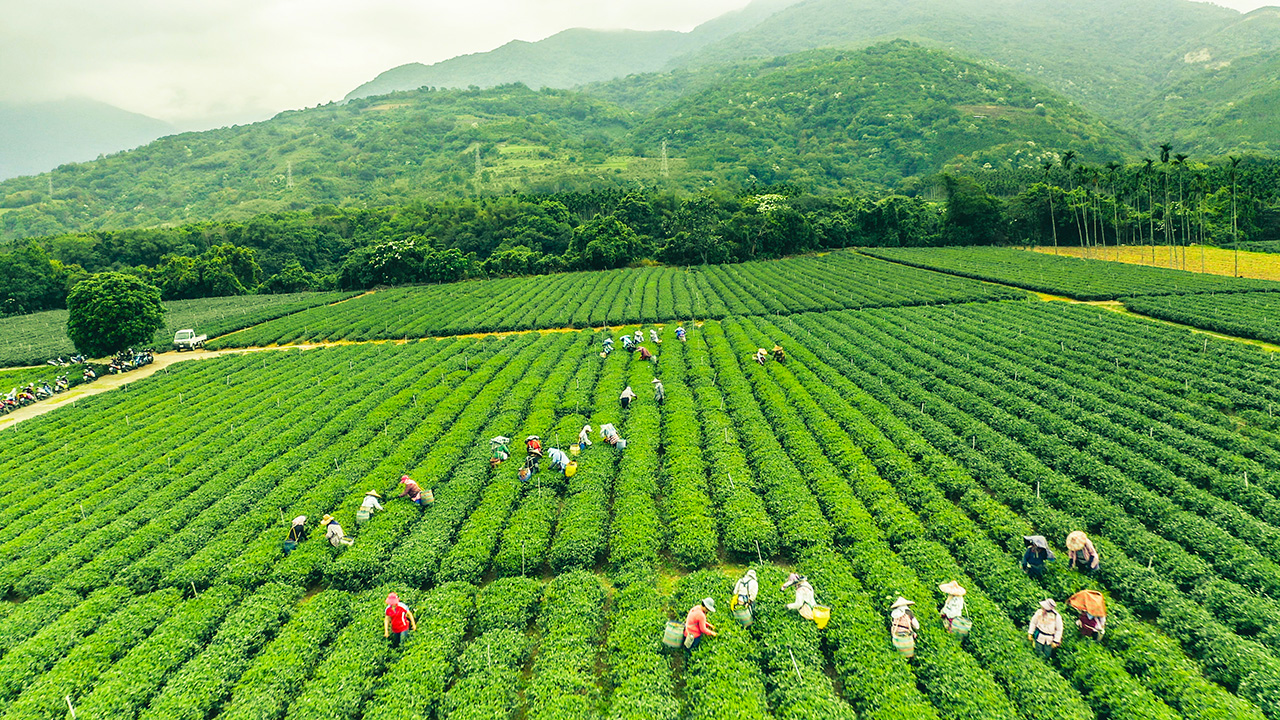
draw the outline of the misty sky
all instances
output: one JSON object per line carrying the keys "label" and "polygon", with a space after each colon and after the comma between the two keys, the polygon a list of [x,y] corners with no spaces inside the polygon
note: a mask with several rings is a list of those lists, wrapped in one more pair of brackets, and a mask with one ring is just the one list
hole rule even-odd
{"label": "misty sky", "polygon": [[[0,0],[0,100],[30,101],[85,96],[170,122],[184,130],[263,119],[279,111],[336,100],[382,71],[409,62],[431,63],[461,54],[489,50],[513,39],[537,40],[571,27],[689,30],[700,23],[749,3],[745,0]],[[1217,4],[1245,11],[1268,4],[1265,0],[1217,0]]]}

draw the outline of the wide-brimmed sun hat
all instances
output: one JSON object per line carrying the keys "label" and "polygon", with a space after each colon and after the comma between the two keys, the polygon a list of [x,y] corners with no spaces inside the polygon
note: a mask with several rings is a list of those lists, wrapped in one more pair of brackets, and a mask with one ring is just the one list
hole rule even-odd
{"label": "wide-brimmed sun hat", "polygon": [[1071,551],[1078,551],[1084,548],[1088,537],[1081,531],[1073,531],[1067,535],[1065,543],[1067,548]]}
{"label": "wide-brimmed sun hat", "polygon": [[955,596],[964,596],[967,591],[955,581],[952,581],[938,586],[939,590],[945,594]]}
{"label": "wide-brimmed sun hat", "polygon": [[703,599],[701,603],[707,610],[708,612],[715,613],[715,603],[713,598],[708,597]]}
{"label": "wide-brimmed sun hat", "polygon": [[907,599],[903,597],[899,596],[891,606],[891,609],[897,609],[901,607],[907,607],[915,604],[915,602]]}
{"label": "wide-brimmed sun hat", "polygon": [[1040,607],[1045,610],[1050,611],[1056,611],[1056,601],[1050,598],[1040,601]]}
{"label": "wide-brimmed sun hat", "polygon": [[307,516],[302,515],[295,517],[292,521],[292,525],[298,525],[303,524],[307,521]]}
{"label": "wide-brimmed sun hat", "polygon": [[320,522],[323,524],[328,524],[336,519],[330,514],[325,514]]}

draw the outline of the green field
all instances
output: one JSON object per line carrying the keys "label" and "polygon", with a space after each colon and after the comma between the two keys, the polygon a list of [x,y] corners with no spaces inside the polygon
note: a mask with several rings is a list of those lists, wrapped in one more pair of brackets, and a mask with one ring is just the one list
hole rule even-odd
{"label": "green field", "polygon": [[1170,297],[1147,297],[1125,299],[1125,307],[1136,312],[1161,319],[1235,336],[1280,344],[1280,326],[1276,323],[1280,315],[1280,295],[1268,293],[1233,293]]}
{"label": "green field", "polygon": [[[351,293],[300,293],[283,295],[243,296],[172,301],[166,301],[165,327],[155,335],[153,343],[158,350],[168,349],[174,334],[179,329],[194,328],[200,333],[213,337],[312,307],[333,303],[351,296]],[[73,355],[76,350],[66,335],[67,312],[63,309],[0,319],[0,366],[38,365],[53,357]]]}
{"label": "green field", "polygon": [[315,308],[223,338],[210,347],[240,347],[315,341],[356,341],[553,328],[579,328],[640,322],[689,321],[733,315],[782,315],[796,312],[1024,298],[1025,292],[890,264],[847,251],[826,254],[773,261],[685,268],[653,267],[401,288],[375,292],[335,308]]}
{"label": "green field", "polygon": [[1009,248],[985,247],[957,247],[952,248],[877,248],[864,250],[868,255],[908,265],[976,279],[1002,283],[1035,291],[1087,301],[1113,300],[1124,297],[1234,292],[1280,292],[1280,282],[1213,275],[1163,268],[1143,267],[1124,263],[1050,255]]}
{"label": "green field", "polygon": [[[0,592],[15,603],[0,604],[0,702],[5,718],[63,718],[70,700],[80,717],[200,718],[711,718],[1280,718],[1280,565],[1269,557],[1279,539],[1280,368],[1260,349],[1090,307],[1022,300],[787,314],[754,313],[689,324],[686,344],[666,325],[655,365],[620,351],[602,360],[594,330],[455,338],[238,355],[171,366],[170,371],[19,424],[1,437]],[[584,424],[614,423],[629,444],[620,452],[595,438],[571,480],[544,467],[530,483],[516,478],[524,447],[496,470],[489,467],[487,437],[536,434],[564,448]],[[1025,639],[1026,621],[1039,602],[1090,587],[1104,591],[1110,607],[1106,642],[1086,642],[1071,625],[1051,662],[1037,658]],[[1043,533],[1057,550],[1075,528],[1088,531],[1105,560],[1095,578],[1054,563],[1039,581],[1020,573],[1021,535]],[[662,625],[707,595],[716,599],[718,634],[691,654],[662,648]],[[287,517],[335,514],[356,544],[338,551],[313,532],[291,555],[281,553]],[[887,609],[898,594],[916,601],[921,626],[916,659],[905,662],[888,642]],[[807,573],[833,618],[824,630],[781,607],[792,598],[778,587],[791,569]],[[392,649],[379,637],[384,596],[392,590],[416,610],[420,629],[403,649]],[[762,588],[754,626],[741,628],[727,612],[733,578],[749,565],[759,572]],[[963,584],[974,632],[961,641],[937,621],[938,583]],[[425,511],[392,496],[406,471],[437,498]],[[354,513],[367,489],[380,489],[387,509],[359,528]],[[756,365],[750,352],[777,341],[789,360]],[[616,399],[628,384],[641,394],[628,411]],[[650,385],[662,378],[668,398],[655,404]]]}

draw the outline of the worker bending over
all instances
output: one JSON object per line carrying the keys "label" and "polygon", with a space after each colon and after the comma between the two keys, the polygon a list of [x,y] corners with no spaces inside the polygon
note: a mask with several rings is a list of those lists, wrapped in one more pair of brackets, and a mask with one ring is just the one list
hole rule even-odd
{"label": "worker bending over", "polygon": [[327,513],[322,519],[322,524],[326,526],[326,532],[325,537],[333,547],[339,548],[353,545],[353,540],[346,537],[336,518]]}
{"label": "worker bending over", "polygon": [[381,497],[376,490],[371,490],[366,492],[361,505],[356,514],[356,523],[358,527],[362,526],[370,520],[375,510],[380,512],[383,508],[379,501]]}
{"label": "worker bending over", "polygon": [[306,537],[306,532],[305,523],[307,519],[305,515],[301,515],[294,518],[291,523],[290,529],[284,542],[282,547],[286,556],[296,548]]}
{"label": "worker bending over", "polygon": [[551,448],[548,452],[548,456],[550,463],[550,468],[555,471],[562,473],[566,470],[570,461],[568,454],[557,448]]}
{"label": "worker bending over", "polygon": [[703,636],[715,637],[717,634],[713,625],[708,622],[706,617],[708,613],[715,613],[714,598],[705,598],[697,605],[693,606],[687,614],[685,622],[685,633],[684,644],[685,648],[692,652],[700,643]]}
{"label": "worker bending over", "polygon": [[1074,568],[1086,573],[1093,573],[1100,567],[1100,557],[1092,542],[1083,531],[1074,531],[1068,534],[1065,543],[1068,550],[1069,567]]}

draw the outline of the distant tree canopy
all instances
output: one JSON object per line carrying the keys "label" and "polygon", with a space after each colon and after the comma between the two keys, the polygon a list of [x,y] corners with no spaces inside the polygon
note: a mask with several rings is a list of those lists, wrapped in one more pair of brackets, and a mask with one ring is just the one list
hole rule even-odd
{"label": "distant tree canopy", "polygon": [[1099,166],[1073,163],[1068,154],[1039,168],[938,174],[912,187],[911,194],[853,193],[819,195],[791,185],[755,186],[737,193],[713,188],[694,194],[616,189],[465,199],[370,209],[323,206],[310,210],[258,215],[244,222],[198,223],[169,228],[62,235],[25,242],[0,253],[0,313],[13,314],[63,307],[70,287],[90,273],[113,271],[135,275],[159,287],[164,299],[443,282],[475,277],[541,274],[570,270],[614,268],[651,260],[679,265],[736,262],[849,246],[909,246],[1023,243],[1186,245],[1191,243],[1218,244],[1272,237],[1280,230],[1280,162],[1252,158],[1241,164],[1180,162]]}
{"label": "distant tree canopy", "polygon": [[157,331],[164,326],[164,310],[159,289],[134,276],[120,273],[107,272],[93,275],[76,284],[66,298],[68,314],[67,334],[79,352],[91,357],[103,357],[131,346],[149,343]]}

